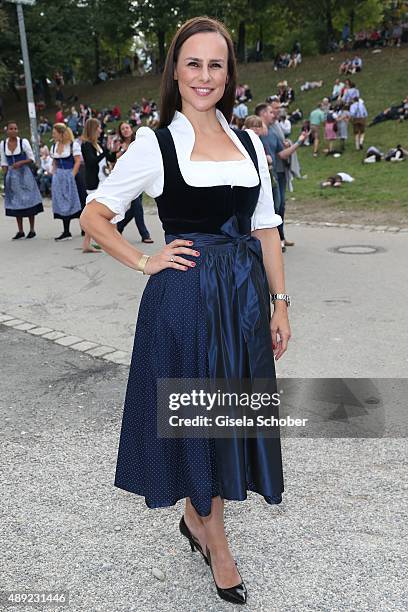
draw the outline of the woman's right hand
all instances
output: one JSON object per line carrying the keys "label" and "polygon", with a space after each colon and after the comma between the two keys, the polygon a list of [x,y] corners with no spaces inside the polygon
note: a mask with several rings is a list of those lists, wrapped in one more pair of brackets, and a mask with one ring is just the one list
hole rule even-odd
{"label": "woman's right hand", "polygon": [[149,257],[144,269],[144,273],[148,275],[156,274],[166,268],[171,268],[186,272],[189,268],[197,266],[195,262],[182,257],[183,254],[187,254],[196,257],[200,256],[200,252],[190,248],[193,243],[194,242],[181,239],[177,239],[165,245],[161,251]]}

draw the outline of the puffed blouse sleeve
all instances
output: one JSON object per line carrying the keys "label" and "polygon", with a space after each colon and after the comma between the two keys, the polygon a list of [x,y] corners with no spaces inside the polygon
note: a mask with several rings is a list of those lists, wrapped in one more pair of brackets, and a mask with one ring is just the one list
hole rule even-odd
{"label": "puffed blouse sleeve", "polygon": [[6,159],[5,150],[5,140],[1,140],[3,141],[0,141],[0,162],[1,166],[8,166],[7,157]]}
{"label": "puffed blouse sleeve", "polygon": [[145,125],[137,130],[135,139],[129,146],[127,150],[117,161],[112,172],[98,187],[95,191],[88,195],[86,202],[90,203],[93,199],[105,205],[116,214],[110,221],[113,225],[123,219],[132,201],[144,192],[154,198],[162,193],[164,173],[162,157],[158,142],[153,130]]}
{"label": "puffed blouse sleeve", "polygon": [[22,148],[23,150],[26,154],[27,158],[33,161],[35,161],[35,159],[33,151],[30,143],[28,140],[28,139],[23,138],[22,141]]}
{"label": "puffed blouse sleeve", "polygon": [[78,141],[74,141],[73,143],[72,152],[73,156],[82,156],[81,150],[81,146]]}
{"label": "puffed blouse sleeve", "polygon": [[258,201],[254,212],[251,219],[251,231],[259,229],[278,227],[283,222],[281,216],[275,213],[274,203],[272,191],[271,179],[265,152],[263,145],[258,135],[252,129],[247,130],[251,138],[254,145],[258,160],[258,164],[261,183],[260,191]]}

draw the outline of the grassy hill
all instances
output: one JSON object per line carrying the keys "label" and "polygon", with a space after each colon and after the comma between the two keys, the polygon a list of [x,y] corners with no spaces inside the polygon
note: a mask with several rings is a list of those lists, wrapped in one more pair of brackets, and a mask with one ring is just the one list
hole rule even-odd
{"label": "grassy hill", "polygon": [[[321,156],[313,159],[311,148],[304,147],[299,150],[302,173],[308,177],[295,182],[295,192],[288,195],[288,217],[306,217],[330,220],[352,219],[356,222],[384,222],[390,224],[408,224],[408,161],[397,164],[382,162],[378,164],[361,164],[365,152],[355,152],[351,126],[346,154],[339,158]],[[286,79],[295,90],[296,98],[293,108],[300,107],[306,116],[322,97],[330,94],[340,63],[347,54],[339,53],[308,58],[295,70],[274,71],[270,62],[239,65],[239,80],[250,85],[254,98],[249,108],[250,113],[256,104],[275,92],[278,80]],[[363,71],[353,77],[367,106],[370,118],[389,105],[399,102],[408,94],[408,48],[390,48],[377,53],[367,50],[361,52],[364,62]],[[140,100],[142,96],[158,100],[160,76],[132,77],[128,76],[95,86],[81,85],[65,88],[66,97],[75,92],[80,100],[98,108],[119,104],[124,114],[134,100]],[[408,150],[408,121],[401,123],[389,121],[367,129],[365,145],[377,145],[382,151],[401,143]],[[354,183],[344,186],[339,190],[330,189],[322,190],[319,186],[320,180],[339,171],[349,172],[356,179]],[[19,121],[23,132],[27,133],[27,124],[25,104],[6,98],[5,103],[6,119],[13,117]],[[325,81],[322,88],[302,93],[299,86],[306,80],[321,80]],[[48,109],[49,118],[53,119],[55,108]],[[293,137],[297,136],[300,127],[294,126]]]}

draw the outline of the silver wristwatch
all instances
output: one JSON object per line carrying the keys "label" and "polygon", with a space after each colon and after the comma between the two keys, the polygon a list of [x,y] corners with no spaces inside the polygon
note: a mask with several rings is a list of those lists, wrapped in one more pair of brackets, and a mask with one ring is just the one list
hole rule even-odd
{"label": "silver wristwatch", "polygon": [[271,295],[271,301],[273,302],[277,300],[281,300],[285,301],[288,307],[291,305],[291,299],[289,295],[280,293],[278,295],[277,293]]}

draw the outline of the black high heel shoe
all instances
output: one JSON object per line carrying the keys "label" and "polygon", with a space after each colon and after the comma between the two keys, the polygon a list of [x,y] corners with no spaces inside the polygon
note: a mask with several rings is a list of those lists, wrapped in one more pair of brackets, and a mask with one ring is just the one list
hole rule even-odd
{"label": "black high heel shoe", "polygon": [[197,549],[201,554],[203,558],[207,565],[209,565],[208,559],[204,553],[200,544],[196,538],[193,535],[186,524],[184,518],[184,514],[181,518],[179,526],[181,534],[185,536],[189,540],[192,552],[193,552]]}
{"label": "black high heel shoe", "polygon": [[[213,578],[218,594],[222,599],[231,603],[238,604],[245,604],[247,600],[247,592],[246,587],[241,577],[241,582],[234,586],[227,588],[220,588],[216,583],[211,563],[211,559],[210,554],[208,547],[206,547],[206,552],[209,566],[211,570]],[[239,574],[238,567],[237,569]]]}

